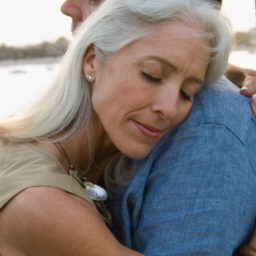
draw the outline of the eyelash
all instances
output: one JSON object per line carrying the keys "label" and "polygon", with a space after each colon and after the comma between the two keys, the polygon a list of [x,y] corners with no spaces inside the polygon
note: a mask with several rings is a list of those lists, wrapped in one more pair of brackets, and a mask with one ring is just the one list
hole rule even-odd
{"label": "eyelash", "polygon": [[183,90],[180,90],[180,93],[184,100],[188,100],[188,101],[192,102],[192,97],[188,96]]}
{"label": "eyelash", "polygon": [[[163,79],[153,77],[144,72],[142,72],[142,74],[144,77],[152,82],[156,83],[160,83],[162,80]],[[184,100],[188,100],[188,101],[192,102],[192,97],[188,96],[183,90],[180,90],[180,94],[181,96]]]}
{"label": "eyelash", "polygon": [[151,77],[153,76],[146,74],[148,73],[142,72],[142,74],[144,77],[152,82],[158,83],[162,81],[162,79],[161,78]]}

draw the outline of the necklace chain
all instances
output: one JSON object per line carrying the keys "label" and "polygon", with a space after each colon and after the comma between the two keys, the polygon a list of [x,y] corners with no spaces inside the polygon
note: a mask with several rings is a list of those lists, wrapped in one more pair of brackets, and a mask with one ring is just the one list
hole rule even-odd
{"label": "necklace chain", "polygon": [[[98,186],[88,182],[86,177],[83,171],[80,169],[73,166],[66,152],[62,146],[58,141],[53,141],[53,142],[56,147],[68,162],[70,166],[69,174],[84,188],[86,189],[89,195],[94,202],[97,209],[101,215],[104,221],[109,228],[112,229],[114,225],[113,224],[112,216],[111,215],[107,209],[106,206],[102,200],[96,200],[91,196],[95,195],[94,189],[104,191],[105,194],[107,192],[102,188]],[[92,195],[90,194],[91,190],[92,191]],[[85,185],[88,184],[88,187]]]}
{"label": "necklace chain", "polygon": [[59,142],[53,142],[54,144],[60,152],[68,162],[70,166],[70,168],[69,173],[72,169],[72,174],[74,174],[70,176],[72,176],[77,180],[82,187],[85,187],[83,183],[87,181],[87,179],[84,174],[84,172],[80,169],[75,167],[71,162],[71,161],[66,152],[62,146]]}
{"label": "necklace chain", "polygon": [[57,147],[61,154],[65,157],[68,162],[69,162],[70,166],[72,166],[72,164],[66,152],[62,146],[59,142],[53,142],[56,147]]}

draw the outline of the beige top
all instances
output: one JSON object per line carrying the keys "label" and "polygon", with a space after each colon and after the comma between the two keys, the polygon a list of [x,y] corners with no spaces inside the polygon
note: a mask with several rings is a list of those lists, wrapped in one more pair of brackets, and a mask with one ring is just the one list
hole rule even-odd
{"label": "beige top", "polygon": [[16,195],[23,190],[30,187],[41,186],[46,186],[59,188],[65,191],[78,196],[86,200],[94,205],[92,200],[87,193],[86,189],[82,188],[76,180],[67,174],[55,156],[46,150],[33,144],[19,144],[21,145],[9,146],[0,146],[0,209],[10,200]]}

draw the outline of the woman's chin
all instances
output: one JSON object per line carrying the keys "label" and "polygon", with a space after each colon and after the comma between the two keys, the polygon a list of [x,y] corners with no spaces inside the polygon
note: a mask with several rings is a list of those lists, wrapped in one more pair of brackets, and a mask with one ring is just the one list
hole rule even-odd
{"label": "woman's chin", "polygon": [[150,148],[144,149],[139,149],[138,148],[134,149],[120,151],[127,156],[132,159],[137,160],[143,159],[149,155],[152,150],[152,148],[148,149]]}

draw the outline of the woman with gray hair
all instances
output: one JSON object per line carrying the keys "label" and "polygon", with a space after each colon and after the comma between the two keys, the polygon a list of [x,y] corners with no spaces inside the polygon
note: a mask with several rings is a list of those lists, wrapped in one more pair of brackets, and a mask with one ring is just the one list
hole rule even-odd
{"label": "woman with gray hair", "polygon": [[231,32],[228,20],[220,14],[213,4],[200,0],[108,0],[80,27],[61,64],[59,74],[50,88],[33,104],[21,113],[0,122],[0,255],[9,255],[142,255],[124,247],[116,241],[104,223],[111,229],[113,222],[103,202],[108,197],[103,187],[109,192],[117,185],[128,185],[137,166],[131,171],[128,166],[132,159],[141,159],[146,157],[161,138],[186,117],[193,104],[193,97],[202,87],[213,83],[220,78],[226,67],[231,46]]}

